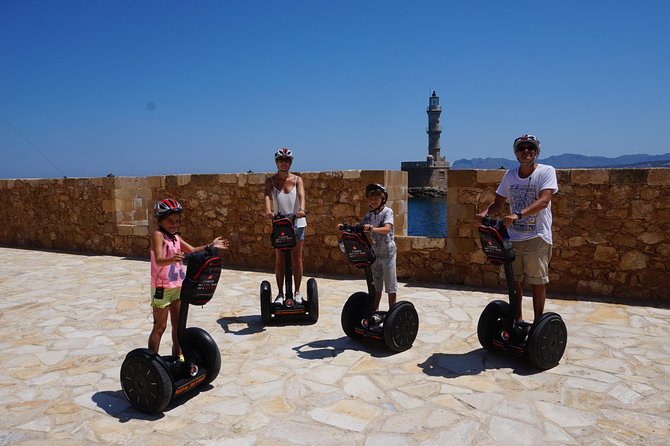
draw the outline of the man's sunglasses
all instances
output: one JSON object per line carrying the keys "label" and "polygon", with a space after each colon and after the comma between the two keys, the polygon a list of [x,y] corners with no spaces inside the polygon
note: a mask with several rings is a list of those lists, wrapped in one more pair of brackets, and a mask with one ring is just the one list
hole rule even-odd
{"label": "man's sunglasses", "polygon": [[533,145],[521,145],[517,147],[515,151],[518,152],[528,151],[531,152],[537,151],[537,148]]}

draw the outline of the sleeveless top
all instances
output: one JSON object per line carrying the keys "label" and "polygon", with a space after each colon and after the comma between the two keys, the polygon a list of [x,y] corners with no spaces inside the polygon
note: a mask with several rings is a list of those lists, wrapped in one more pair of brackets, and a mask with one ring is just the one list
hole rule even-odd
{"label": "sleeveless top", "polygon": [[[155,288],[181,288],[185,275],[185,270],[183,262],[174,263],[164,266],[157,265],[153,248],[150,250],[151,258],[151,286]],[[171,257],[175,254],[181,252],[181,245],[180,238],[176,236],[172,239],[166,234],[162,233],[164,242],[163,247],[163,257]]]}
{"label": "sleeveless top", "polygon": [[[295,183],[293,187],[288,193],[285,193],[276,187],[273,182],[272,192],[274,212],[280,212],[283,214],[296,214],[300,208],[300,204],[297,198],[297,187]],[[295,218],[295,227],[298,228],[306,227],[307,225],[305,217]]]}

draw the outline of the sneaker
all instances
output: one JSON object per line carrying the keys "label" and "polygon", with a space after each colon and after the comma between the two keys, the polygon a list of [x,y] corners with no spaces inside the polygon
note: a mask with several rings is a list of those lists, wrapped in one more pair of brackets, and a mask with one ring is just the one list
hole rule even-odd
{"label": "sneaker", "polygon": [[281,294],[278,294],[273,303],[275,305],[283,306],[285,298],[284,297],[283,293],[279,293]]}
{"label": "sneaker", "polygon": [[294,302],[301,305],[303,303],[303,299],[302,295],[298,292],[296,291],[294,294]]}

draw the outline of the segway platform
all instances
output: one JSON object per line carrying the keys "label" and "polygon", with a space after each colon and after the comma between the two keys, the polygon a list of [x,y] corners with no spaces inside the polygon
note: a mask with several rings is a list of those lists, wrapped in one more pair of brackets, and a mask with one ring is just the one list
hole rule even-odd
{"label": "segway platform", "polygon": [[567,329],[560,315],[556,313],[545,313],[532,323],[516,321],[515,311],[518,299],[514,285],[512,263],[515,259],[514,248],[509,240],[502,220],[485,217],[479,228],[481,247],[488,261],[496,265],[503,265],[508,291],[509,303],[501,300],[492,301],[486,306],[479,319],[477,329],[478,339],[483,348],[490,351],[500,350],[509,351],[528,358],[538,369],[550,369],[558,364],[565,350],[567,342]]}
{"label": "segway platform", "polygon": [[283,320],[295,319],[314,323],[318,321],[319,314],[318,289],[316,279],[310,278],[306,284],[306,298],[300,304],[294,300],[293,285],[292,250],[297,244],[294,227],[295,215],[284,215],[278,212],[273,219],[273,228],[270,237],[272,246],[284,254],[284,269],[285,285],[284,302],[280,305],[274,303],[270,281],[262,281],[260,288],[260,297],[261,317],[263,324],[268,325]]}
{"label": "segway platform", "polygon": [[183,282],[180,297],[180,316],[177,333],[178,339],[185,359],[182,363],[178,357],[171,355],[161,356],[146,347],[133,350],[126,355],[120,371],[120,379],[122,390],[132,406],[141,412],[154,413],[161,412],[175,398],[199,386],[211,383],[220,374],[221,358],[217,344],[205,330],[197,327],[186,328],[189,305],[203,306],[211,300],[216,289],[221,272],[222,260],[214,250],[208,250],[190,255],[183,261],[188,262],[186,276]]}
{"label": "segway platform", "polygon": [[344,306],[341,315],[341,326],[346,335],[353,339],[362,338],[368,338],[385,343],[388,348],[395,352],[405,351],[411,347],[418,333],[419,321],[418,315],[413,304],[407,301],[399,301],[392,305],[387,312],[379,311],[375,313],[382,319],[378,323],[374,323],[373,313],[375,290],[372,278],[371,265],[377,260],[369,240],[363,231],[361,225],[353,225],[343,224],[341,228],[341,246],[347,261],[355,267],[365,271],[368,292],[358,292],[351,295]]}

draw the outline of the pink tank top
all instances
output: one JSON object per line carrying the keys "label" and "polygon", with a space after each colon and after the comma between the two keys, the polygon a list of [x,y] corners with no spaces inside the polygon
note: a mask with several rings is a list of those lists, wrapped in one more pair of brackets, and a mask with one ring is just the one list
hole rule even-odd
{"label": "pink tank top", "polygon": [[[157,265],[153,249],[151,252],[151,286],[155,288],[181,288],[185,273],[184,263],[180,262],[164,266]],[[172,241],[166,234],[162,234],[164,239],[163,252],[163,257],[171,257],[175,254],[181,252],[181,245],[179,237],[175,237]]]}

